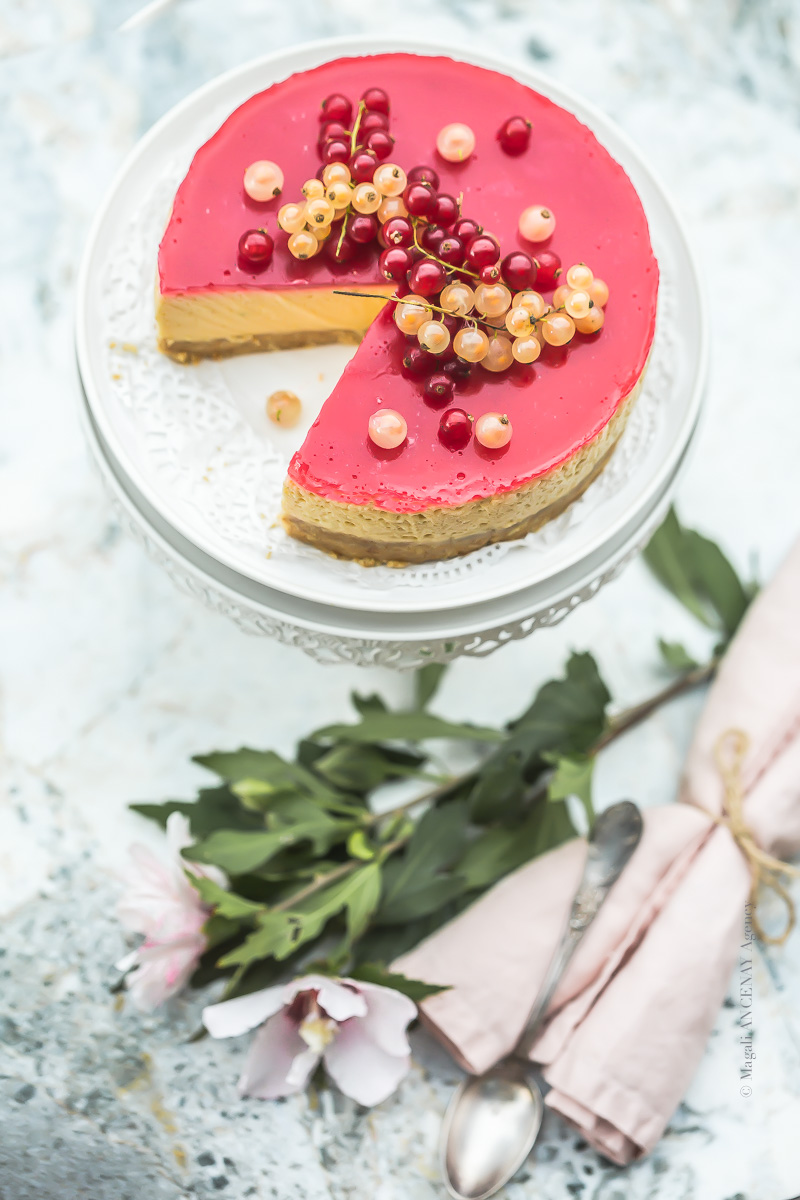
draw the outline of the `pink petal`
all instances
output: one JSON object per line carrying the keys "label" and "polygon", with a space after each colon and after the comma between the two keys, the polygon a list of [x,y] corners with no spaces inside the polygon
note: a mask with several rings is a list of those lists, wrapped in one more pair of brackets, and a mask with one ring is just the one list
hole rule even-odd
{"label": "pink petal", "polygon": [[356,985],[362,991],[367,1004],[367,1014],[360,1023],[361,1027],[374,1043],[388,1054],[395,1056],[406,1056],[411,1052],[406,1033],[406,1028],[417,1015],[417,1006],[405,995],[393,989],[357,981]]}
{"label": "pink petal", "polygon": [[395,1089],[408,1072],[410,1060],[407,1055],[399,1057],[389,1054],[370,1039],[363,1027],[363,1021],[355,1019],[342,1026],[334,1041],[326,1048],[323,1057],[327,1071],[343,1093],[365,1106],[373,1106],[385,1100]]}
{"label": "pink petal", "polygon": [[278,985],[203,1008],[202,1021],[213,1038],[223,1038],[239,1036],[260,1025],[280,1011],[286,1002],[286,985]]}
{"label": "pink petal", "polygon": [[318,1056],[311,1052],[299,1035],[295,1024],[281,1011],[267,1021],[256,1034],[247,1057],[239,1085],[239,1093],[262,1099],[273,1099],[299,1092],[304,1088],[318,1061]]}
{"label": "pink petal", "polygon": [[144,1011],[151,1011],[185,988],[205,948],[205,938],[190,937],[180,942],[173,942],[162,945],[144,943],[135,953],[135,969],[127,977],[126,986],[136,1007]]}
{"label": "pink petal", "polygon": [[[352,1018],[366,1016],[368,1009],[367,1002],[361,992],[361,985],[357,984],[345,987],[345,982],[318,976],[308,976],[304,982],[304,991],[306,986],[318,988],[318,1004],[327,1015],[339,1023]],[[314,979],[313,983],[307,982]]]}

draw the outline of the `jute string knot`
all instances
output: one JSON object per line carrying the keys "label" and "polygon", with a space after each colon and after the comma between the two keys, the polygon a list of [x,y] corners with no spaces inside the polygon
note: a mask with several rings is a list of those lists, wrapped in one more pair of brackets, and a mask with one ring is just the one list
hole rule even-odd
{"label": "jute string knot", "polygon": [[[752,906],[751,925],[756,936],[767,944],[780,945],[786,941],[796,922],[796,913],[793,899],[782,881],[784,877],[800,877],[800,870],[763,850],[757,843],[744,817],[744,789],[742,779],[742,769],[751,742],[743,730],[732,728],[722,734],[715,745],[715,759],[724,787],[723,813],[717,816],[712,814],[714,822],[728,829],[748,863],[751,873],[750,901]],[[786,923],[781,935],[767,934],[757,917],[758,895],[760,889],[769,889],[782,900],[786,913]]]}

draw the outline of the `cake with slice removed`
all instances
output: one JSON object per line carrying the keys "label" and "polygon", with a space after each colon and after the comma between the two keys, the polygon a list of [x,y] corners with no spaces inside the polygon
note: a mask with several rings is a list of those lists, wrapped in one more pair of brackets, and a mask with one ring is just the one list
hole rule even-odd
{"label": "cake with slice removed", "polygon": [[[199,151],[178,191],[160,249],[157,301],[160,348],[179,359],[340,341],[362,341],[289,467],[283,520],[290,534],[337,555],[368,562],[410,563],[453,556],[497,540],[521,536],[560,512],[590,484],[609,460],[643,380],[655,325],[658,273],[646,219],[632,182],[586,127],[552,101],[499,73],[444,58],[391,54],[334,61],[292,77],[247,100]],[[543,265],[528,287],[557,311],[539,313],[532,301],[530,329],[509,314],[521,304],[490,315],[503,278],[492,280],[492,264],[467,257],[444,275],[483,299],[464,318],[440,312],[441,293],[418,269],[411,282],[431,310],[424,313],[431,331],[384,299],[407,288],[400,254],[389,260],[377,241],[348,246],[347,227],[358,215],[351,204],[323,229],[319,252],[300,260],[297,233],[277,227],[277,212],[301,194],[336,140],[335,120],[318,146],[320,105],[327,96],[351,97],[381,89],[390,98],[390,119],[370,126],[396,140],[376,167],[396,164],[413,179],[411,168],[429,163],[437,177],[435,191],[459,200],[462,223],[466,217],[491,232],[506,263],[510,254],[527,254]],[[566,325],[565,304],[586,289],[555,279],[552,263],[586,264],[609,296],[608,320],[596,333],[576,314],[566,345],[553,315]],[[438,261],[443,236],[453,242],[453,222],[434,233],[431,211],[409,217],[420,250],[408,259]],[[281,196],[257,201],[242,186],[247,169],[263,159],[279,165]],[[460,162],[442,156],[444,128],[455,123],[475,136]],[[237,251],[243,235],[263,228],[269,251],[262,264]],[[489,355],[468,361],[478,350],[459,334],[477,329],[489,337]],[[420,349],[419,337],[449,343],[436,355]],[[522,146],[498,134],[515,114],[526,120],[508,127]],[[556,217],[551,237],[538,209]]]}

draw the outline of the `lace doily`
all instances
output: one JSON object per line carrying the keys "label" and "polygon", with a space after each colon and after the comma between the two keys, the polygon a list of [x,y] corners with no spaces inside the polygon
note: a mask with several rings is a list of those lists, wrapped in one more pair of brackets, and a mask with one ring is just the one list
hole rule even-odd
{"label": "lace doily", "polygon": [[176,187],[186,169],[183,157],[170,165],[120,232],[101,269],[102,340],[112,399],[127,411],[137,429],[149,472],[215,541],[234,548],[254,578],[264,579],[265,559],[324,563],[324,570],[361,589],[428,588],[470,578],[510,554],[540,557],[620,493],[653,444],[671,387],[675,345],[670,280],[662,276],[656,337],[644,387],[617,448],[603,474],[564,513],[524,539],[493,545],[453,560],[408,566],[401,571],[335,560],[287,536],[278,522],[281,491],[290,456],[251,426],[241,412],[218,363],[207,361],[188,368],[172,361],[157,350],[153,303],[154,275],[158,245]]}

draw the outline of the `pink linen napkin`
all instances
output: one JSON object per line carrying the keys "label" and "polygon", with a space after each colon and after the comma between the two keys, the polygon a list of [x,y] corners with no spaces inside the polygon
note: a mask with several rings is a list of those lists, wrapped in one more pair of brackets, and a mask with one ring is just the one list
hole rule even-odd
{"label": "pink linen napkin", "polygon": [[[723,812],[724,790],[714,753],[720,736],[733,727],[746,731],[750,742],[742,770],[745,820],[761,848],[785,860],[800,850],[800,550],[798,542],[769,587],[754,602],[726,656],[711,689],[688,756],[679,804],[646,810],[642,841],[584,940],[559,987],[531,1055],[552,1087],[545,1102],[578,1127],[597,1150],[622,1166],[652,1150],[691,1081],[725,995],[744,935],[744,916],[751,885],[750,867],[729,830],[708,819]],[[481,1073],[508,1052],[517,1040],[563,928],[585,857],[585,841],[574,840],[521,868],[393,966],[399,972],[452,988],[423,1002],[423,1020],[468,1071]]]}

